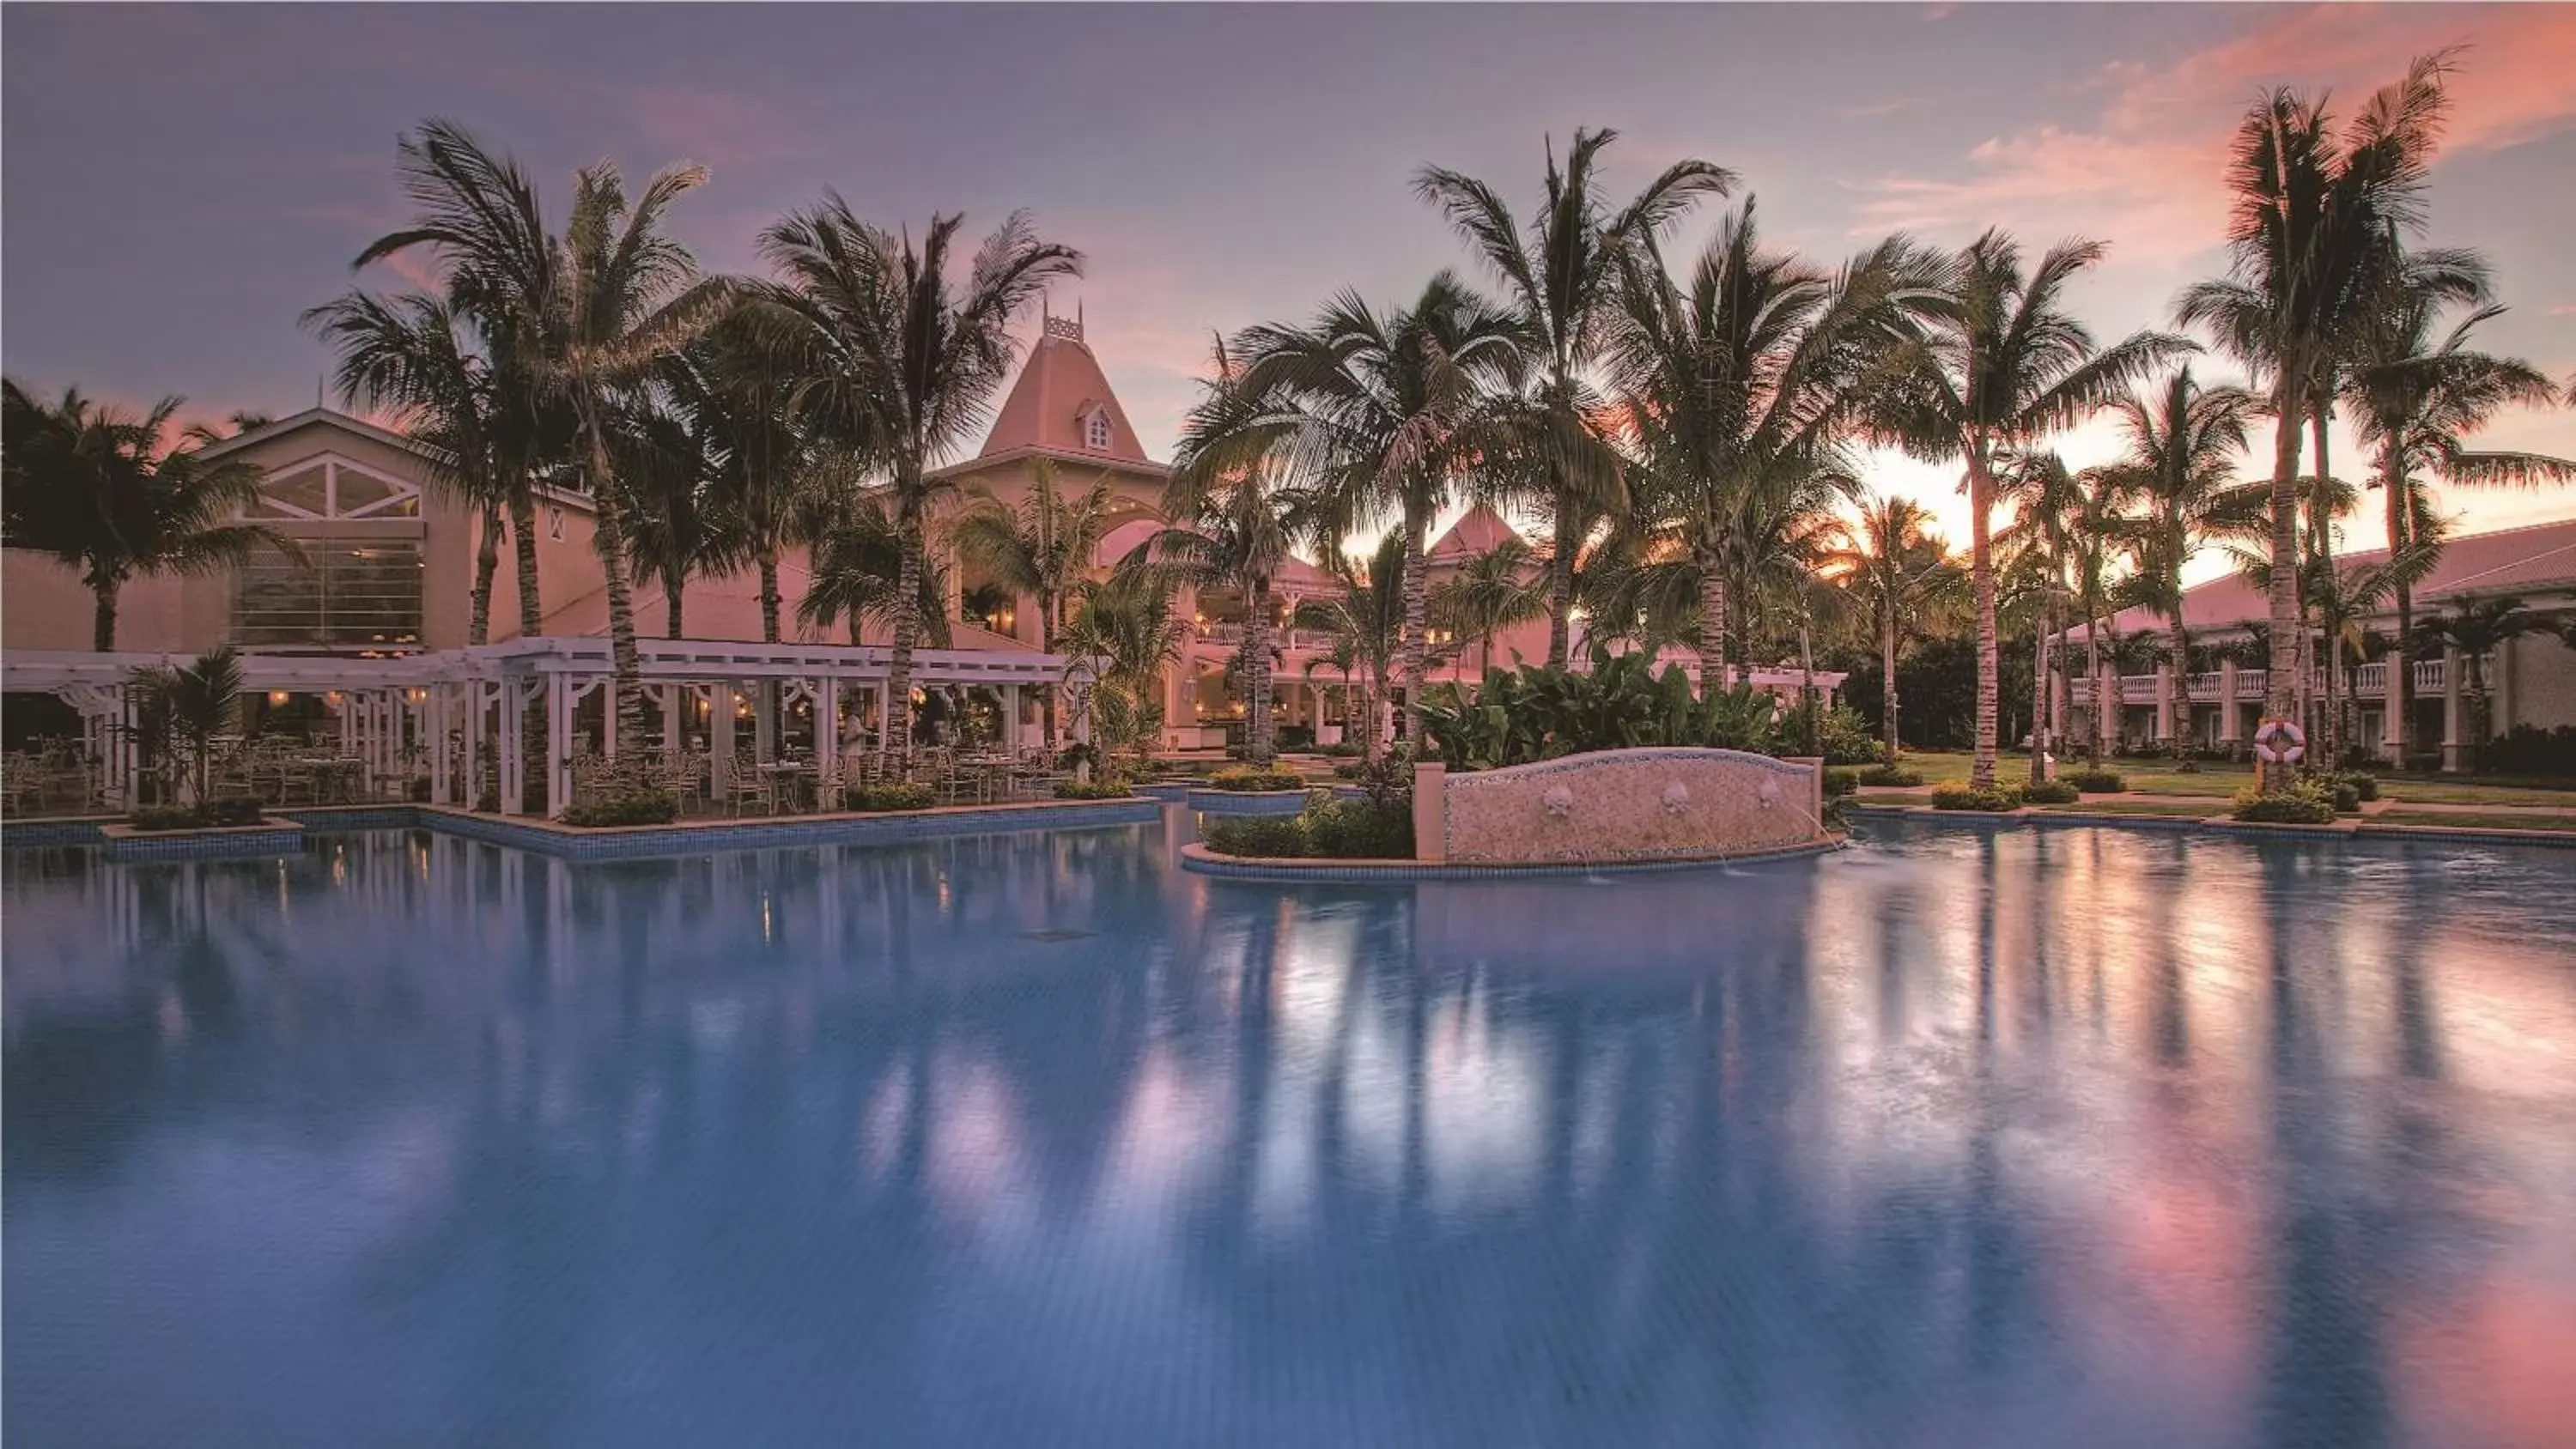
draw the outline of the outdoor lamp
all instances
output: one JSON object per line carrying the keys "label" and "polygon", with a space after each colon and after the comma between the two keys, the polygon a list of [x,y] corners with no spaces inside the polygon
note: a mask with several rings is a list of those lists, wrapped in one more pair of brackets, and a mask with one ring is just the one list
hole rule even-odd
{"label": "outdoor lamp", "polygon": [[286,691],[280,690],[273,690],[268,693],[268,702],[273,707],[282,707],[288,702],[288,695]]}

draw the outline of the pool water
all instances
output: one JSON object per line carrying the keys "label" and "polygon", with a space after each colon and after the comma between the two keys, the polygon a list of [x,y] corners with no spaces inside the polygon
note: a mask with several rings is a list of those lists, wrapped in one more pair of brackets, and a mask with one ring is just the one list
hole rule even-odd
{"label": "pool water", "polygon": [[5,853],[5,1405],[11,1445],[406,1445],[2555,1445],[2576,1439],[2576,857],[2536,851],[2234,840],[2126,830],[1873,829],[1865,845],[1826,859],[1633,878],[1281,890],[1176,872],[1177,810],[1161,825],[583,866],[418,832],[345,837],[288,862],[103,866],[85,851]]}

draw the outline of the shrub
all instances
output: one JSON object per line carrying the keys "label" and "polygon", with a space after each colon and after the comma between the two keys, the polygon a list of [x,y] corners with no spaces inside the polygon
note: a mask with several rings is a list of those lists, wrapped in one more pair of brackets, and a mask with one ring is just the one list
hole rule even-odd
{"label": "shrub", "polygon": [[1357,781],[1366,769],[1363,761],[1352,759],[1335,764],[1332,771],[1337,777],[1347,781]]}
{"label": "shrub", "polygon": [[2091,794],[2124,793],[2127,787],[2124,775],[2114,771],[2099,769],[2082,769],[2061,774],[2059,780],[2070,784],[2079,792]]}
{"label": "shrub", "polygon": [[1883,746],[1866,719],[1849,706],[1837,706],[1822,715],[1820,735],[1820,751],[1827,764],[1841,766],[1878,764],[1884,760]]}
{"label": "shrub", "polygon": [[1919,772],[1898,766],[1883,764],[1858,772],[1857,783],[1862,786],[1908,788],[1922,785],[1925,779]]}
{"label": "shrub", "polygon": [[2000,783],[1991,789],[1979,790],[1971,784],[1962,782],[1938,786],[1932,791],[1931,802],[1935,810],[1998,812],[2018,809],[2022,802],[2021,792],[2012,785]]}
{"label": "shrub", "polygon": [[2487,743],[2479,751],[2477,764],[2481,770],[2494,773],[2528,775],[2576,775],[2576,725],[2562,725],[2548,730],[2527,724],[2517,724],[2503,736]]}
{"label": "shrub", "polygon": [[1297,858],[1308,854],[1306,837],[1300,817],[1244,817],[1240,818],[1211,818],[1204,823],[1203,840],[1211,851],[1231,856],[1274,858]]}
{"label": "shrub", "polygon": [[634,788],[573,804],[563,817],[566,824],[588,828],[645,825],[669,823],[677,818],[678,804],[676,797],[668,791],[650,788]]}
{"label": "shrub", "polygon": [[853,787],[845,792],[844,803],[847,809],[858,812],[877,813],[928,809],[935,802],[928,786],[907,782],[894,782]]}
{"label": "shrub", "polygon": [[1861,771],[1845,768],[1827,768],[1824,778],[1824,794],[1830,800],[1846,797],[1855,794],[1861,783]]}
{"label": "shrub", "polygon": [[1354,742],[1345,741],[1315,747],[1315,753],[1334,758],[1356,758],[1363,753],[1361,746]]}
{"label": "shrub", "polygon": [[1262,793],[1304,789],[1305,779],[1295,771],[1286,769],[1241,767],[1220,770],[1207,777],[1210,788],[1231,792]]}
{"label": "shrub", "polygon": [[1063,800],[1102,800],[1128,798],[1134,793],[1125,780],[1115,776],[1105,776],[1086,782],[1063,780],[1056,782],[1053,788],[1054,797]]}
{"label": "shrub", "polygon": [[2331,790],[2318,781],[2309,780],[2296,782],[2282,790],[2259,792],[2249,788],[2234,796],[2232,816],[2235,820],[2254,823],[2328,824],[2334,820],[2335,806]]}
{"label": "shrub", "polygon": [[2379,798],[2379,777],[2371,771],[2359,769],[2347,769],[2330,777],[2340,789],[2350,789],[2354,798],[2354,805],[2346,808],[2357,808],[2360,802],[2374,801]]}
{"label": "shrub", "polygon": [[2064,779],[2051,779],[2027,785],[2022,792],[2023,801],[2030,804],[2070,804],[2079,801],[2081,791],[2075,783]]}
{"label": "shrub", "polygon": [[1327,791],[1311,794],[1305,810],[1295,817],[1212,818],[1205,823],[1202,839],[1212,852],[1234,856],[1270,858],[1411,859],[1414,848],[1410,805],[1333,799]]}
{"label": "shrub", "polygon": [[210,822],[200,810],[190,807],[144,805],[135,807],[129,814],[126,823],[140,831],[161,831],[205,828]]}

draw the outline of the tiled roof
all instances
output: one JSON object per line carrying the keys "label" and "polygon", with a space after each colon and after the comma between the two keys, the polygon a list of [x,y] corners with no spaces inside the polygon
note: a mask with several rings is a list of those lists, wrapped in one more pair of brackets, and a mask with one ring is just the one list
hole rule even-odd
{"label": "tiled roof", "polygon": [[[2419,607],[2463,594],[2481,597],[2552,590],[2576,590],[2576,519],[2450,538],[2432,575],[2414,591]],[[2186,590],[2184,597],[2185,630],[2197,632],[2262,621],[2268,617],[2268,599],[2244,579],[2232,573]],[[2111,626],[2120,634],[2162,630],[2166,621],[2144,608],[2131,608],[2115,616]],[[2383,548],[2338,554],[2338,565],[2384,562],[2389,552]]]}

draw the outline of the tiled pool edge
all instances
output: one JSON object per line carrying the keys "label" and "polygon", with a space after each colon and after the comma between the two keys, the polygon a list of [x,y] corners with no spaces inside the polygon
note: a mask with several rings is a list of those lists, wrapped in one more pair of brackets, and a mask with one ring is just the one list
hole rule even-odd
{"label": "tiled pool edge", "polygon": [[[843,814],[760,821],[584,830],[521,818],[481,815],[441,806],[286,807],[271,813],[295,828],[264,833],[257,848],[232,843],[247,838],[192,835],[154,842],[161,849],[134,849],[135,836],[113,843],[101,828],[113,820],[40,821],[0,828],[0,844],[12,849],[105,845],[110,859],[210,858],[223,853],[295,853],[306,838],[368,830],[419,828],[575,861],[617,860],[812,845],[887,843],[1038,828],[1082,828],[1158,821],[1163,802],[1141,798],[1098,802],[1048,802],[883,814]],[[296,841],[280,848],[267,834]],[[210,849],[189,849],[201,841]]]}
{"label": "tiled pool edge", "polygon": [[295,822],[270,818],[250,825],[171,831],[142,831],[115,821],[96,825],[104,859],[119,863],[162,860],[204,860],[251,859],[302,854],[304,828]]}
{"label": "tiled pool edge", "polygon": [[2277,838],[2323,840],[2385,840],[2483,845],[2521,845],[2552,849],[2576,849],[2576,831],[2529,831],[2375,824],[2367,819],[2314,826],[2212,820],[2204,817],[2025,810],[2014,812],[1938,811],[1925,806],[1845,805],[1846,816],[1865,819],[1904,819],[1956,827],[2099,826],[2169,832],[2195,832],[2230,838]]}
{"label": "tiled pool edge", "polygon": [[1840,837],[1825,842],[1734,855],[1634,861],[1556,862],[1505,865],[1391,861],[1309,862],[1219,856],[1196,841],[1181,847],[1178,861],[1185,870],[1214,878],[1284,885],[1447,881],[1467,879],[1498,880],[1570,876],[1658,874],[1811,857],[1842,849],[1847,840]]}

